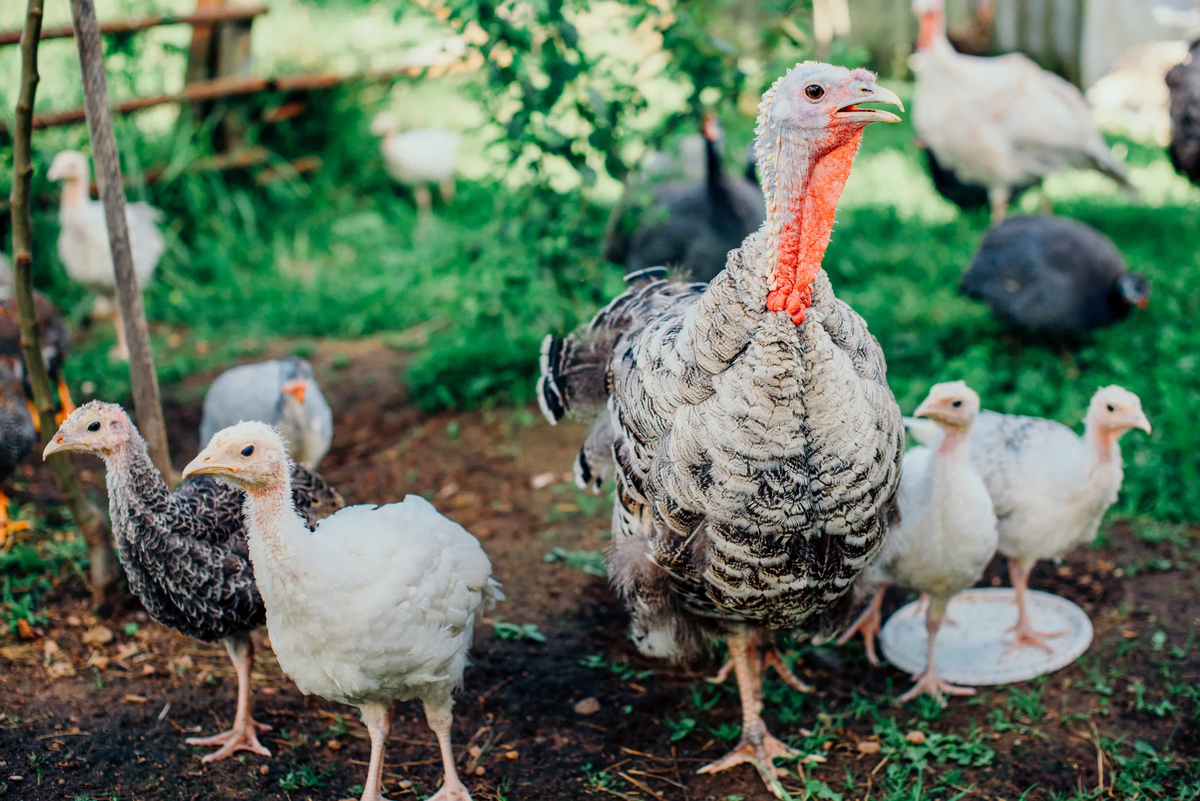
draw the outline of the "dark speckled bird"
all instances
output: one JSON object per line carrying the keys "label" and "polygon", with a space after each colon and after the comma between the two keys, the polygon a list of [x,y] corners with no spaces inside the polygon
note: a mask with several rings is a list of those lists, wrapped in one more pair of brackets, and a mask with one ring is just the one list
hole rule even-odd
{"label": "dark speckled bird", "polygon": [[[6,481],[29,453],[37,439],[37,434],[30,415],[20,380],[0,363],[0,482]],[[0,550],[6,549],[11,545],[13,533],[28,528],[28,521],[10,521],[8,515],[8,497],[0,488]]]}
{"label": "dark speckled bird", "polygon": [[1149,284],[1143,276],[1129,272],[1119,251],[1107,237],[1078,221],[1052,216],[1025,216],[1008,218],[987,233],[959,288],[964,295],[987,303],[999,320],[1021,331],[1061,344],[1094,330],[1123,320],[1134,305],[1143,308],[1148,304]]}
{"label": "dark speckled bird", "polygon": [[[120,405],[92,401],[70,414],[45,450],[45,455],[66,451],[89,452],[105,460],[113,532],[130,587],[154,620],[204,642],[224,641],[237,672],[239,684],[237,712],[232,730],[211,737],[188,739],[188,744],[222,747],[204,758],[205,762],[221,760],[242,749],[270,757],[270,752],[257,741],[256,733],[270,728],[252,720],[249,683],[254,648],[248,632],[265,621],[265,608],[253,577],[243,517],[243,499],[240,490],[206,477],[191,478],[171,492],[150,460],[145,442]],[[339,494],[321,478],[299,467],[293,467],[292,488],[297,511],[306,518],[309,526],[345,505]]]}
{"label": "dark speckled bird", "polygon": [[[62,373],[62,368],[71,343],[70,334],[63,320],[51,301],[44,294],[34,291],[35,314],[42,340],[42,354],[51,378],[57,386],[61,408],[58,418],[59,424],[75,408]],[[27,397],[32,396],[28,383],[28,378],[20,336],[20,328],[16,300],[13,294],[13,274],[6,260],[0,255],[0,363],[21,380]],[[30,403],[31,418],[36,429],[39,419]]]}
{"label": "dark speckled bird", "polygon": [[1186,176],[1194,183],[1200,184],[1200,39],[1190,45],[1188,57],[1184,62],[1173,67],[1166,76],[1170,100],[1169,109],[1172,126],[1171,140],[1168,150],[1173,165],[1177,171]]}

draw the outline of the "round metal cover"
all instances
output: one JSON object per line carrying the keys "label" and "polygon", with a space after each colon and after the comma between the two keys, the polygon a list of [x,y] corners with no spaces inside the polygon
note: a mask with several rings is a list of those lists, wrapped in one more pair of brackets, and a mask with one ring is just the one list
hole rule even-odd
{"label": "round metal cover", "polygon": [[[1086,652],[1093,638],[1093,629],[1087,614],[1074,603],[1052,594],[1031,590],[1027,592],[1027,607],[1034,629],[1041,631],[1066,631],[1065,635],[1051,639],[1052,654],[1033,646],[1025,646],[1006,655],[1005,651],[1014,636],[1007,631],[1016,622],[1017,614],[1013,590],[1009,588],[978,588],[962,592],[950,602],[947,614],[957,625],[944,621],[937,635],[936,656],[940,678],[950,683],[979,686],[1015,683],[1060,670]],[[923,604],[913,602],[903,607],[890,617],[882,629],[880,637],[883,655],[894,666],[912,675],[924,669],[926,665],[927,637]]]}

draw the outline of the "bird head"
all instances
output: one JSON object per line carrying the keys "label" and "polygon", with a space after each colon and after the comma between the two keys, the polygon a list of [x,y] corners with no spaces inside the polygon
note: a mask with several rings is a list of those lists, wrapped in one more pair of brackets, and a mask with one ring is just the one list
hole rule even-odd
{"label": "bird head", "polygon": [[980,411],[980,399],[977,393],[967,386],[962,380],[951,382],[945,382],[934,385],[927,396],[914,412],[914,416],[928,418],[947,428],[965,429],[971,425]]}
{"label": "bird head", "polygon": [[1119,386],[1111,385],[1100,389],[1092,396],[1086,419],[1086,426],[1112,438],[1119,437],[1126,432],[1133,429],[1140,429],[1148,434],[1152,433],[1152,426],[1143,411],[1140,399],[1137,395]]}
{"label": "bird head", "polygon": [[709,112],[704,115],[702,122],[702,134],[707,141],[714,144],[718,144],[722,141],[724,134],[723,126],[715,114]]}
{"label": "bird head", "polygon": [[208,475],[249,492],[268,490],[287,480],[290,464],[284,440],[276,429],[262,422],[250,421],[236,424],[214,434],[209,443],[183,470],[182,478],[198,475]]}
{"label": "bird head", "polygon": [[1118,280],[1116,284],[1117,291],[1122,300],[1129,305],[1144,309],[1148,306],[1150,291],[1149,283],[1144,276],[1134,273],[1125,273]]}
{"label": "bird head", "polygon": [[90,170],[87,157],[81,152],[73,150],[59,152],[54,158],[47,175],[50,180],[68,182],[79,181],[86,182],[90,176]]}
{"label": "bird head", "polygon": [[901,99],[888,89],[878,86],[875,74],[865,69],[850,70],[839,66],[809,61],[797,65],[776,81],[763,98],[765,117],[760,113],[760,120],[779,129],[784,140],[800,139],[813,143],[828,140],[826,149],[833,149],[872,122],[900,122],[900,117],[886,110],[859,108],[864,103],[880,103],[904,109]]}
{"label": "bird head", "polygon": [[298,357],[291,357],[283,362],[283,382],[281,386],[281,392],[285,403],[289,403],[289,399],[303,406],[308,391],[313,378],[313,371],[311,363]]}
{"label": "bird head", "polygon": [[920,22],[917,46],[918,51],[929,50],[938,34],[942,32],[944,21],[944,0],[913,0],[912,7]]}
{"label": "bird head", "polygon": [[102,457],[111,456],[128,443],[136,433],[127,413],[120,405],[96,401],[92,401],[75,409],[63,422],[44,450],[43,458],[58,452],[83,452]]}

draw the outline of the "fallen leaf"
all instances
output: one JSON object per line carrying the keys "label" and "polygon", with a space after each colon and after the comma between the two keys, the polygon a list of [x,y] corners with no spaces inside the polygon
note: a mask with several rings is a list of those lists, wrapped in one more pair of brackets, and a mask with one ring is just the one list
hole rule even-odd
{"label": "fallen leaf", "polygon": [[149,703],[149,701],[145,696],[134,694],[127,694],[122,698],[125,703],[144,705]]}
{"label": "fallen leaf", "polygon": [[74,627],[80,627],[83,625],[83,621],[79,616],[72,614],[67,617],[66,620],[67,625]]}
{"label": "fallen leaf", "polygon": [[107,644],[114,640],[114,634],[110,629],[104,626],[94,626],[86,631],[82,636],[81,639],[84,644],[95,647]]}
{"label": "fallen leaf", "polygon": [[881,749],[881,745],[877,742],[873,741],[860,741],[857,745],[857,750],[864,755],[869,755],[879,753]]}
{"label": "fallen leaf", "polygon": [[32,627],[28,621],[22,618],[17,620],[17,631],[19,638],[27,640],[34,639],[35,635]]}
{"label": "fallen leaf", "polygon": [[111,660],[108,657],[97,651],[93,651],[85,664],[86,667],[94,667],[100,670],[106,669],[109,665]]}
{"label": "fallen leaf", "polygon": [[47,675],[52,679],[72,677],[76,675],[75,667],[67,658],[51,663],[47,669]]}

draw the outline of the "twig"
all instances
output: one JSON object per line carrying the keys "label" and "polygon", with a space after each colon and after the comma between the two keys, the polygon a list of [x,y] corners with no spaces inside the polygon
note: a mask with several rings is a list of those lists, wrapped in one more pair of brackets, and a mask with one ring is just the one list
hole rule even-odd
{"label": "twig", "polygon": [[655,798],[662,799],[662,792],[653,790],[644,783],[625,772],[619,772],[617,775],[640,790]]}
{"label": "twig", "polygon": [[99,186],[104,205],[117,287],[118,303],[129,351],[129,366],[134,403],[139,429],[147,443],[150,458],[169,485],[173,479],[157,377],[140,288],[134,271],[130,238],[127,224],[124,188],[109,103],[100,33],[93,0],[71,0],[72,20],[83,79],[86,117]]}

